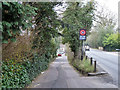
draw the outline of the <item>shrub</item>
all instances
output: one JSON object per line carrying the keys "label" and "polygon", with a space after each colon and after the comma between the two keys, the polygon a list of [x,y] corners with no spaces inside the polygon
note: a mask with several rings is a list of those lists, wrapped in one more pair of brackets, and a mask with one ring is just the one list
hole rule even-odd
{"label": "shrub", "polygon": [[86,74],[94,71],[94,68],[91,64],[90,66],[90,62],[87,58],[87,61],[84,57],[83,61],[79,60],[74,60],[73,65],[74,67],[78,69],[78,70],[83,72],[86,73]]}
{"label": "shrub", "polygon": [[3,61],[2,64],[2,87],[5,88],[22,88],[29,84],[35,77],[43,71],[47,69],[49,64],[48,60],[45,59],[48,59],[44,56],[46,55],[44,55],[40,57],[36,54],[35,54],[33,59],[31,60],[25,60],[25,62],[21,63],[16,62],[16,60]]}
{"label": "shrub", "polygon": [[27,60],[23,65],[24,65],[27,71],[29,77],[31,81],[40,73],[48,68],[48,64],[45,60],[45,57],[43,56],[39,57],[38,55],[35,55],[33,59],[32,60],[32,61]]}
{"label": "shrub", "polygon": [[120,34],[116,33],[113,34],[109,35],[111,34],[106,34],[107,37],[104,37],[103,43],[104,47],[104,50],[111,51],[115,51],[115,49],[119,49],[120,45],[120,41],[119,38]]}
{"label": "shrub", "polygon": [[30,79],[29,79],[27,71],[23,65],[19,63],[16,63],[12,60],[11,60],[7,62],[3,62],[2,65],[2,87],[7,88],[21,88],[25,87],[29,82],[30,84]]}

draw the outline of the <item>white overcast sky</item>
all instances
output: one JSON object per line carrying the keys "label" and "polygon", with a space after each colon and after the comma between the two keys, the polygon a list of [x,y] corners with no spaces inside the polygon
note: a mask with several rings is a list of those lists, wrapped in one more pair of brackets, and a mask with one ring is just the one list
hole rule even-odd
{"label": "white overcast sky", "polygon": [[[118,3],[120,0],[93,0],[96,1],[101,7],[98,6],[97,10],[98,9],[99,11],[102,6],[104,8],[109,10],[110,11],[115,15],[116,15],[117,18],[118,14]],[[81,0],[84,1],[91,1],[89,0]],[[60,8],[59,6],[58,8]],[[56,7],[56,9],[57,9],[57,8]]]}
{"label": "white overcast sky", "polygon": [[[111,14],[115,16],[114,19],[115,19],[117,23],[116,24],[116,29],[118,26],[118,3],[120,0],[94,0],[98,2],[98,4],[106,9],[106,13],[107,11],[110,12],[111,12]],[[98,7],[97,10],[100,10],[100,7]]]}
{"label": "white overcast sky", "polygon": [[[104,10],[104,12],[105,10],[108,14],[109,12],[114,15],[115,15],[115,18],[118,19],[118,3],[120,0],[93,0],[96,1],[98,5],[97,6],[97,11],[101,11],[101,6]],[[87,1],[92,1],[90,0],[81,0],[86,2]]]}
{"label": "white overcast sky", "polygon": [[[117,21],[116,25],[117,23],[116,27],[118,27],[118,2],[120,2],[120,0],[93,0],[96,1],[98,3],[97,7],[97,11],[101,11],[101,6],[106,12],[105,11],[106,14],[110,12],[111,15],[114,16],[115,16],[114,19],[115,20]],[[64,11],[64,10],[66,10],[61,7],[57,7],[54,9],[58,10],[56,9],[60,9]],[[91,1],[89,0],[81,0],[86,2],[87,1]],[[59,14],[62,12],[58,11],[58,15]],[[62,17],[61,14],[60,17]],[[64,4],[63,6],[65,6]]]}
{"label": "white overcast sky", "polygon": [[104,7],[116,14],[118,14],[118,3],[120,0],[94,0],[98,2],[98,4],[99,4]]}

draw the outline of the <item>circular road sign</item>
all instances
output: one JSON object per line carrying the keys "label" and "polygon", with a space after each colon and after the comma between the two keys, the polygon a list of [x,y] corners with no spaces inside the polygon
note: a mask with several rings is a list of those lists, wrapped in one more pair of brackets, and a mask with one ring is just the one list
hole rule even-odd
{"label": "circular road sign", "polygon": [[85,30],[81,30],[80,33],[81,35],[85,35],[86,33],[86,31]]}

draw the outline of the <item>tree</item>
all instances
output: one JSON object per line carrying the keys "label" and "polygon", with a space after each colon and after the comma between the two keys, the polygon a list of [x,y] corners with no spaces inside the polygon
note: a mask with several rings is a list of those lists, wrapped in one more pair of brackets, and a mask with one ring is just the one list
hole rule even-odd
{"label": "tree", "polygon": [[82,43],[79,39],[79,32],[80,28],[83,28],[87,30],[87,36],[89,33],[90,28],[91,30],[92,22],[94,15],[95,6],[93,1],[92,0],[89,2],[87,2],[87,4],[82,3],[84,2],[70,2],[66,4],[68,4],[68,8],[67,6],[66,10],[63,15],[64,15],[63,19],[63,23],[64,21],[65,25],[64,24],[65,28],[63,30],[64,37],[63,39],[63,43],[69,43],[71,49],[74,53],[74,57],[77,58],[79,58],[79,54],[81,54]]}
{"label": "tree", "polygon": [[109,34],[113,34],[114,33],[113,29],[114,28],[110,26],[104,27],[102,25],[98,24],[97,27],[94,28],[92,32],[91,30],[91,33],[88,37],[86,41],[86,43],[88,43],[91,47],[96,48],[100,47],[104,47],[103,42],[105,36],[107,39],[107,36],[105,35]]}
{"label": "tree", "polygon": [[[96,24],[91,31],[91,33],[89,37],[91,37],[87,39],[87,43],[92,47],[96,48],[100,47],[104,47],[103,42],[105,36],[107,38],[106,34],[107,35],[108,34],[112,34],[117,31],[115,31],[116,22],[115,21],[117,20],[114,19],[114,15],[111,15],[113,14],[109,11],[104,11],[106,10],[101,7],[102,9],[102,11],[97,11],[97,13],[95,15],[95,20],[93,21],[97,22],[94,24]],[[96,35],[96,39],[95,37]],[[109,13],[106,13],[107,12]],[[95,32],[97,33],[94,33]]]}
{"label": "tree", "polygon": [[26,30],[29,26],[29,29],[32,25],[31,21],[33,16],[36,15],[35,10],[37,9],[29,5],[29,3],[23,3],[21,4],[17,2],[3,2],[2,5],[2,27],[1,31],[2,29],[1,33],[2,31],[2,35],[1,39],[2,37],[2,42],[4,43],[8,43],[8,40],[15,41],[16,39],[16,35],[20,35],[20,34],[22,30]]}
{"label": "tree", "polygon": [[87,38],[86,42],[84,42],[90,46],[90,47],[97,48],[99,46],[97,42],[98,38],[98,36],[99,36],[97,32],[93,31],[91,33]]}
{"label": "tree", "polygon": [[[22,88],[29,84],[35,77],[48,68],[49,64],[49,62],[51,62],[56,55],[57,48],[59,44],[59,42],[57,40],[59,27],[60,25],[58,18],[57,20],[57,15],[53,8],[57,5],[59,5],[59,3],[49,2],[35,2],[37,3],[32,2],[28,3],[28,2],[20,4],[16,2],[17,3],[13,3],[9,2],[10,3],[3,3],[3,14],[4,12],[3,21],[5,22],[2,22],[3,26],[3,42],[6,43],[9,41],[11,43],[5,44],[2,45],[7,47],[4,48],[4,50],[2,49],[4,56],[2,64],[2,68],[3,70],[1,74],[3,79],[2,80],[2,87],[4,88],[8,87],[15,88]],[[11,42],[10,39],[13,41],[12,37],[13,38],[18,40],[15,42]],[[19,32],[24,30],[27,29],[26,32]],[[30,27],[28,26],[30,23]],[[30,11],[34,10],[33,11],[33,12]],[[8,51],[10,52],[5,52]],[[32,25],[32,29],[31,27]],[[32,50],[31,48],[32,46]]]}
{"label": "tree", "polygon": [[113,50],[118,49],[119,49],[120,45],[120,42],[118,36],[119,38],[120,34],[119,33],[115,33],[113,34],[109,35],[111,34],[107,34],[107,37],[104,37],[104,42],[103,40],[104,47],[109,47],[115,49]]}
{"label": "tree", "polygon": [[[35,29],[30,32],[32,32],[33,40],[33,47],[32,47],[35,51],[36,53],[36,50],[39,55],[43,55],[43,53],[46,57],[50,57],[55,54],[57,50],[55,42],[57,36],[58,37],[59,36],[58,33],[59,28],[60,24],[59,20],[57,18],[57,14],[54,10],[53,8],[57,5],[61,5],[61,3],[57,2],[38,2],[34,3],[31,3],[32,6],[38,8],[37,13],[36,11],[37,15],[35,17]],[[51,52],[52,50],[54,53],[53,55]],[[55,40],[53,40],[54,38]]]}

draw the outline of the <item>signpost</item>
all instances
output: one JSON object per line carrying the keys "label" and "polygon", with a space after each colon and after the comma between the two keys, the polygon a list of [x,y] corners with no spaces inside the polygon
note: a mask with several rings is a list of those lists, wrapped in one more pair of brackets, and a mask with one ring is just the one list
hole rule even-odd
{"label": "signpost", "polygon": [[86,29],[80,29],[79,34],[79,40],[82,40],[82,51],[81,60],[83,60],[83,40],[86,40]]}

